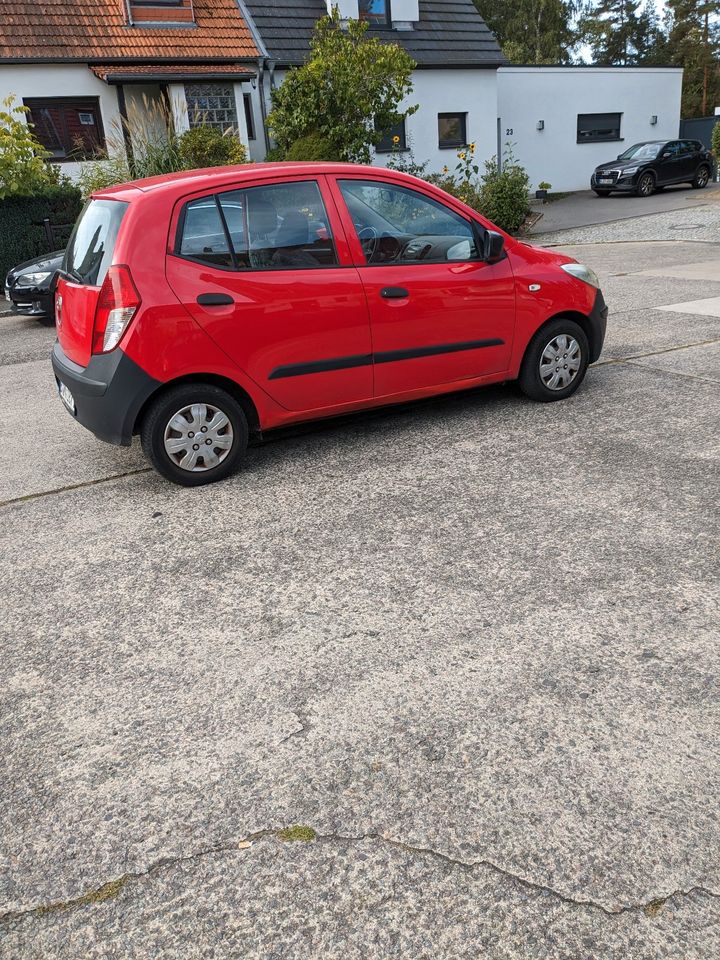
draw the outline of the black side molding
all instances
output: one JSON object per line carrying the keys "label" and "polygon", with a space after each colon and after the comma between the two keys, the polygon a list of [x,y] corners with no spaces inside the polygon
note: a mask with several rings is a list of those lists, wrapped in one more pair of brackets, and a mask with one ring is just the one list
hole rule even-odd
{"label": "black side molding", "polygon": [[386,363],[503,345],[505,340],[496,338],[482,340],[441,344],[402,350],[389,351],[372,354],[357,355],[286,365],[274,369],[267,379],[272,380],[304,375],[371,365],[373,363]]}

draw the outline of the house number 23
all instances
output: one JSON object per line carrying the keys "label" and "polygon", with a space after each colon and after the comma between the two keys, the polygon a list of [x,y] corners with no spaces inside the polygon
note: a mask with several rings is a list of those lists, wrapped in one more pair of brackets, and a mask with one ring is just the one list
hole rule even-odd
{"label": "house number 23", "polygon": [[514,135],[513,134],[513,128],[506,128],[506,136]]}

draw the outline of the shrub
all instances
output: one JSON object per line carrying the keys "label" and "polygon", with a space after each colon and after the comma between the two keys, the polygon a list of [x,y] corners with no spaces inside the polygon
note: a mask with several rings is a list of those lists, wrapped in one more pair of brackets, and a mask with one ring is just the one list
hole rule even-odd
{"label": "shrub", "polygon": [[106,159],[101,159],[90,161],[82,165],[77,181],[83,197],[86,198],[96,191],[130,181],[133,177],[124,154]]}
{"label": "shrub", "polygon": [[42,222],[46,217],[55,225],[66,225],[62,231],[56,231],[56,240],[52,247],[62,248],[67,241],[72,226],[79,215],[82,205],[81,193],[78,188],[67,182],[45,188],[43,193],[28,197],[12,196],[0,200],[0,220],[4,228],[0,232],[0,280],[4,280],[7,270],[22,262],[51,251]]}
{"label": "shrub", "polygon": [[718,168],[720,168],[720,120],[714,124],[711,136],[711,147],[715,159],[716,173],[716,177],[718,174]]}
{"label": "shrub", "polygon": [[51,183],[52,176],[44,159],[49,155],[38,141],[29,125],[23,118],[30,111],[26,107],[15,104],[13,95],[1,101],[0,118],[0,199],[10,196],[28,196],[42,190]]}
{"label": "shrub", "polygon": [[247,163],[247,153],[245,147],[235,135],[228,132],[223,133],[215,127],[199,126],[185,131],[178,139],[178,152],[185,169],[190,169]]}
{"label": "shrub", "polygon": [[313,132],[295,141],[285,152],[284,160],[293,161],[338,161],[342,159],[338,152],[327,139],[317,132]]}
{"label": "shrub", "polygon": [[512,153],[508,153],[501,171],[495,158],[486,161],[485,170],[481,177],[481,183],[479,199],[481,213],[507,232],[516,233],[521,227],[529,212],[529,204],[528,199],[530,182],[526,170],[517,163]]}

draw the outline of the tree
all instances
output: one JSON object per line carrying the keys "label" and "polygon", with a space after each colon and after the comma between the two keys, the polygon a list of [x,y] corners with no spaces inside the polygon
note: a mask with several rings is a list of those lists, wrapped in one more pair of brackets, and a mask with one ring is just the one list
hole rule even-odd
{"label": "tree", "polygon": [[630,65],[637,62],[637,49],[642,28],[640,24],[640,0],[598,0],[600,2],[587,4],[581,16],[579,28],[584,41],[590,49],[594,63],[614,65]]}
{"label": "tree", "polygon": [[498,40],[505,55],[512,63],[569,63],[576,39],[571,21],[576,11],[576,0],[493,0],[474,0],[479,12]]}
{"label": "tree", "polygon": [[705,116],[711,113],[714,106],[720,104],[720,25],[718,21],[718,0],[667,0],[668,48],[670,61],[684,68],[682,111],[684,117]]}
{"label": "tree", "polygon": [[0,102],[0,199],[14,195],[27,196],[44,191],[54,179],[44,159],[50,155],[41,145],[25,118],[30,112],[28,108],[15,103],[15,97],[11,95]]}
{"label": "tree", "polygon": [[416,65],[411,57],[396,44],[382,42],[379,38],[366,36],[369,23],[357,20],[341,21],[336,7],[332,14],[321,19],[316,26],[309,60],[301,67],[289,71],[282,85],[272,92],[272,111],[268,118],[268,127],[280,149],[285,152],[296,140],[316,134],[325,141],[334,155],[348,161],[370,162],[371,148],[379,143],[384,134],[417,110],[417,105],[401,110],[398,105],[412,93],[411,74]]}

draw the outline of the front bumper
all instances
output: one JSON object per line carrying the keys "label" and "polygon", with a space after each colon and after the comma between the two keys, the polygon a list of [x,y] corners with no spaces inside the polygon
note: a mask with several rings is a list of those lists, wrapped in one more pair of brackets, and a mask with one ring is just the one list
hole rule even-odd
{"label": "front bumper", "polygon": [[590,326],[590,350],[589,363],[593,363],[597,361],[601,354],[606,333],[608,316],[609,311],[601,291],[598,288],[593,308],[588,318]]}
{"label": "front bumper", "polygon": [[631,176],[626,178],[621,178],[614,180],[612,184],[599,183],[594,173],[591,178],[591,189],[596,190],[601,190],[627,192],[634,192],[636,188],[637,174]]}
{"label": "front bumper", "polygon": [[12,305],[14,312],[23,315],[38,318],[54,318],[54,295],[48,291],[40,291],[35,288],[10,287],[5,286],[5,297]]}
{"label": "front bumper", "polygon": [[75,410],[70,414],[100,439],[113,444],[127,446],[131,443],[138,415],[143,405],[161,384],[147,373],[118,348],[110,353],[92,356],[88,366],[83,368],[69,359],[57,341],[52,352],[52,367],[59,387],[62,382],[73,395]]}

